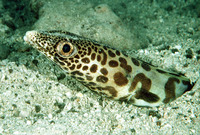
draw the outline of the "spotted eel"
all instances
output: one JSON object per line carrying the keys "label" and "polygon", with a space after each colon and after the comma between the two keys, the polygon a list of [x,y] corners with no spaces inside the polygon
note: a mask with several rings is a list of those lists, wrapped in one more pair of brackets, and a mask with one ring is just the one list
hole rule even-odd
{"label": "spotted eel", "polygon": [[127,101],[137,106],[148,106],[150,107],[157,106],[168,103],[180,96],[187,91],[191,90],[194,84],[189,82],[191,81],[181,74],[169,72],[156,67],[149,64],[136,58],[128,56],[120,51],[107,46],[92,40],[77,35],[69,32],[61,31],[57,30],[47,31],[38,31],[35,30],[26,32],[24,38],[25,42],[31,45],[49,58],[60,66],[66,73],[75,78],[86,86],[90,89],[115,100]]}

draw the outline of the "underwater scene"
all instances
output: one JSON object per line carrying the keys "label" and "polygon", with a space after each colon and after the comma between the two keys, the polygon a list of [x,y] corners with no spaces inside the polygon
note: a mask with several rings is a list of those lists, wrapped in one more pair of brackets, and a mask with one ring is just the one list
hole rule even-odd
{"label": "underwater scene", "polygon": [[73,0],[0,0],[0,135],[8,134],[21,135],[77,135],[82,134],[89,135],[93,134],[98,135],[127,135],[172,135],[188,134],[195,135],[200,134],[200,40],[200,0],[123,0]]}

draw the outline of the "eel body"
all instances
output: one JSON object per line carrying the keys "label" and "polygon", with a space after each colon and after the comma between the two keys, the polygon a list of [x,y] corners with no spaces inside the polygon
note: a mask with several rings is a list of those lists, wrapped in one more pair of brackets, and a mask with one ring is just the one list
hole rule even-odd
{"label": "eel body", "polygon": [[151,106],[149,107],[157,106],[168,103],[180,96],[187,91],[191,90],[193,86],[189,79],[182,75],[166,71],[151,65],[145,62],[132,57],[130,57],[117,50],[101,44],[95,41],[73,34],[68,32],[60,31],[38,31],[34,30],[32,31],[28,31],[24,37],[25,42],[31,45],[49,58],[60,66],[66,73],[75,78],[81,82],[90,89],[113,99],[118,100],[127,101],[132,103],[138,106]]}

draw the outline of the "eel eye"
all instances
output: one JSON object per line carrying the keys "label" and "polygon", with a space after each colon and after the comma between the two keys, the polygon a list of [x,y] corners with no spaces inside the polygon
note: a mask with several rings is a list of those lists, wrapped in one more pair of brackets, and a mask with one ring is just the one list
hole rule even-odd
{"label": "eel eye", "polygon": [[64,44],[62,50],[64,53],[69,53],[71,49],[70,45],[68,44]]}
{"label": "eel eye", "polygon": [[70,56],[74,54],[73,53],[75,49],[73,45],[69,42],[65,41],[62,41],[58,43],[57,48],[57,52],[60,56],[65,58]]}

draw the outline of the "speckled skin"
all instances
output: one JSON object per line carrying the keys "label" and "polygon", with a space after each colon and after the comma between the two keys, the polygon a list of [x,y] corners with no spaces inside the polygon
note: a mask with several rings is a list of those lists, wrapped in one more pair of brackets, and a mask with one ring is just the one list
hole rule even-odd
{"label": "speckled skin", "polygon": [[123,100],[128,101],[136,105],[141,106],[158,106],[164,103],[168,103],[173,100],[182,95],[183,93],[192,89],[193,85],[191,84],[189,79],[179,74],[169,72],[162,70],[147,63],[132,57],[126,55],[119,51],[98,43],[89,39],[81,37],[77,35],[68,32],[58,31],[28,31],[24,37],[25,41],[44,54],[59,65],[62,69],[66,71],[69,75],[74,77],[92,90],[107,96],[113,99],[118,100]]}

